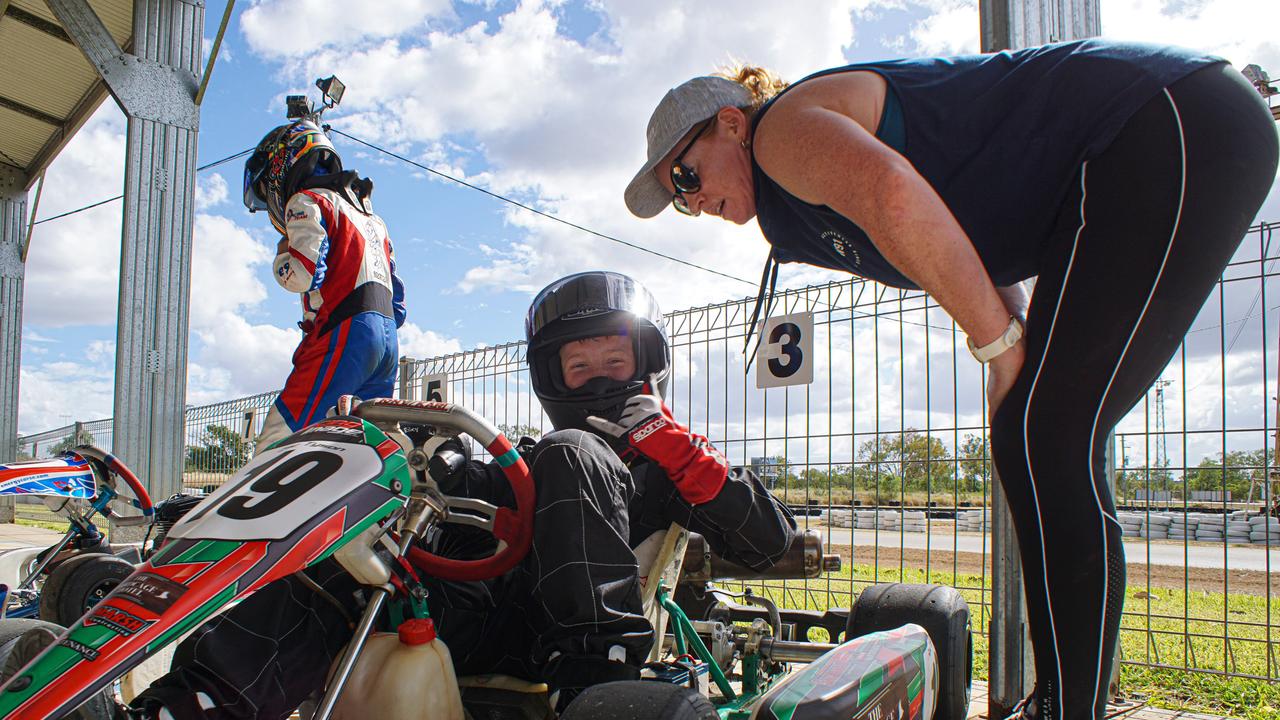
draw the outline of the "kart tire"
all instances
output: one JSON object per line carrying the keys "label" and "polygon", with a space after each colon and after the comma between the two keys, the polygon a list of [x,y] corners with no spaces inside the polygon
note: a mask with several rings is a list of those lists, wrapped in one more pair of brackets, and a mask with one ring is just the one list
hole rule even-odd
{"label": "kart tire", "polygon": [[[56,568],[69,560],[82,555],[110,552],[110,547],[104,534],[97,542],[81,545],[74,541],[66,546],[59,554],[64,556],[60,559],[55,559],[43,569],[43,574],[46,578]],[[41,551],[36,557],[31,565],[32,569],[45,559],[54,548],[50,547]]]}
{"label": "kart tire", "polygon": [[913,622],[926,630],[935,648],[938,660],[939,690],[934,720],[963,720],[967,719],[970,700],[973,650],[969,608],[961,595],[953,588],[940,585],[888,583],[870,586],[859,595],[851,611],[846,628],[846,640],[874,632],[894,629]]}
{"label": "kart tire", "polygon": [[559,716],[559,720],[717,720],[719,716],[710,701],[704,696],[689,688],[664,682],[639,680],[607,682],[586,688]]}
{"label": "kart tire", "polygon": [[[20,643],[20,638],[31,630],[39,628],[49,631],[55,637],[66,631],[64,627],[47,621],[24,618],[0,619],[0,685],[7,681],[10,673],[15,673],[46,646],[43,641]],[[66,717],[70,720],[111,720],[114,716],[114,703],[105,689],[91,698]],[[21,657],[13,658],[15,651],[20,653]],[[47,634],[44,639],[52,640]]]}
{"label": "kart tire", "polygon": [[41,619],[70,627],[91,607],[101,600],[134,571],[134,566],[122,558],[107,554],[96,553],[72,558],[62,563],[47,578],[41,590],[39,615]]}
{"label": "kart tire", "polygon": [[3,665],[3,657],[7,656],[9,643],[28,630],[37,627],[45,626],[58,633],[63,632],[65,628],[46,621],[28,618],[6,618],[0,620],[0,665]]}

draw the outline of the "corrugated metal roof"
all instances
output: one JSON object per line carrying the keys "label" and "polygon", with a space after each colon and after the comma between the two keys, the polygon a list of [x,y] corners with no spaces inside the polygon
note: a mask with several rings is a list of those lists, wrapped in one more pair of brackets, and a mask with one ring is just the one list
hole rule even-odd
{"label": "corrugated metal roof", "polygon": [[[42,0],[0,0],[0,68],[5,68],[0,74],[0,162],[21,167],[32,184],[71,137],[107,96],[106,89],[99,76]],[[133,0],[89,0],[89,4],[119,45],[128,51],[132,43]]]}

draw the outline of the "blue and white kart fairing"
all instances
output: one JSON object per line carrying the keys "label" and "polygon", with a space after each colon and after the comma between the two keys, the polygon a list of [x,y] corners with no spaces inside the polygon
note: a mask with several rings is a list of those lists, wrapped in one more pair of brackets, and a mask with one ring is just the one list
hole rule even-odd
{"label": "blue and white kart fairing", "polygon": [[49,548],[21,548],[0,552],[0,617],[34,617],[39,610],[37,582],[58,562],[83,550],[105,545],[105,537],[92,521],[93,516],[114,517],[109,503],[117,497],[115,477],[120,477],[130,487],[135,498],[127,500],[141,511],[148,522],[154,513],[147,491],[128,467],[111,454],[91,446],[82,446],[50,458],[4,464],[0,464],[0,496],[39,496],[49,509],[67,519],[68,529],[58,543]]}

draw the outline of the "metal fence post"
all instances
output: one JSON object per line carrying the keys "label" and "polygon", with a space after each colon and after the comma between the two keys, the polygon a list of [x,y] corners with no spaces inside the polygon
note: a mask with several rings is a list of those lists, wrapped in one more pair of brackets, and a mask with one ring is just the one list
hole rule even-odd
{"label": "metal fence post", "polygon": [[398,399],[407,400],[414,399],[410,394],[410,369],[413,365],[415,361],[411,358],[407,356],[401,356],[399,360],[398,379]]}
{"label": "metal fence post", "polygon": [[[0,161],[0,463],[17,459],[17,425],[23,291],[25,268],[22,257],[27,225],[27,209],[26,173]],[[0,499],[0,522],[14,522],[14,503],[12,498]]]}
{"label": "metal fence post", "polygon": [[[990,662],[988,711],[991,718],[1005,717],[1014,705],[1029,693],[1034,681],[1034,667],[1026,632],[1022,574],[1016,536],[1002,488],[997,481],[992,497],[993,610],[990,637]],[[1100,35],[1099,0],[979,0],[982,52],[991,52]]]}
{"label": "metal fence post", "polygon": [[993,467],[992,518],[992,613],[989,642],[988,717],[1003,718],[1029,693],[1035,679],[1034,656],[1027,631],[1022,569],[1015,529],[1005,495],[997,473]]}

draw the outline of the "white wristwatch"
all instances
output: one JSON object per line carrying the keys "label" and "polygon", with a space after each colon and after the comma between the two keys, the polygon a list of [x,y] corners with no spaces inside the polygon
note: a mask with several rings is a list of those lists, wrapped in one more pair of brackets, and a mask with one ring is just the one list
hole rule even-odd
{"label": "white wristwatch", "polygon": [[971,339],[967,339],[968,348],[978,362],[985,364],[1015,345],[1023,337],[1024,327],[1021,319],[1015,316],[1011,316],[1009,325],[1003,333],[989,344],[977,348]]}

